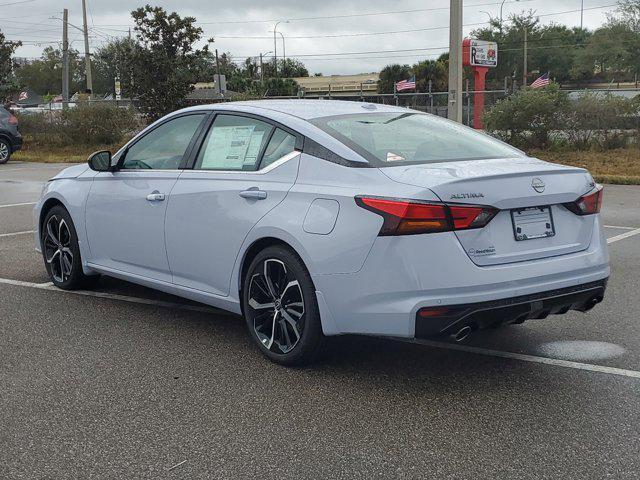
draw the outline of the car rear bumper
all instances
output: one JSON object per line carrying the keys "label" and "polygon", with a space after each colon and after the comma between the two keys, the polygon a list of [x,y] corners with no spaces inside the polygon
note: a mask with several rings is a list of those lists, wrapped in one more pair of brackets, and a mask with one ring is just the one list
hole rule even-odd
{"label": "car rear bumper", "polygon": [[602,301],[608,278],[599,281],[553,290],[499,300],[450,306],[444,306],[433,309],[418,310],[415,322],[415,337],[424,337],[440,335],[453,334],[466,327],[476,330],[514,323],[521,323],[528,319],[541,319],[553,314],[564,314],[571,310],[584,311],[589,310]]}
{"label": "car rear bumper", "polygon": [[[576,300],[564,298],[558,306],[547,298],[557,296],[552,292],[574,293],[595,282],[605,282],[610,274],[609,258],[605,239],[597,217],[588,248],[580,252],[529,261],[491,266],[479,266],[474,264],[451,233],[377,238],[361,270],[352,274],[311,275],[317,289],[326,305],[322,313],[323,328],[326,335],[349,333],[411,337],[424,334],[422,325],[416,333],[416,319],[419,311],[427,307],[488,305],[497,308],[523,303],[531,305],[505,311],[493,310],[494,315],[505,313],[509,321],[542,316],[547,309],[550,314],[563,312],[567,302],[570,308],[582,308],[580,295]],[[428,333],[441,333],[454,325],[459,318],[429,326]],[[483,325],[493,323],[490,319],[475,320]],[[547,299],[540,308],[539,299]]]}

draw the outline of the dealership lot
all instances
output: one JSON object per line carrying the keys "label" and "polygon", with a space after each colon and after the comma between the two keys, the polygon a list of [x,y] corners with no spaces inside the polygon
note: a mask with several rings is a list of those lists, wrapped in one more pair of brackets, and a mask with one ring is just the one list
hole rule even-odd
{"label": "dealership lot", "polygon": [[606,186],[603,216],[610,245],[612,275],[605,301],[587,314],[576,313],[479,333],[462,346],[441,342],[408,342],[376,338],[344,337],[331,340],[324,358],[316,367],[289,370],[269,363],[252,347],[238,316],[105,277],[94,291],[67,293],[52,288],[33,244],[32,208],[44,182],[65,166],[11,162],[0,169],[0,478],[206,478],[210,477],[345,478],[431,477],[436,478],[638,478],[640,440],[640,186]]}

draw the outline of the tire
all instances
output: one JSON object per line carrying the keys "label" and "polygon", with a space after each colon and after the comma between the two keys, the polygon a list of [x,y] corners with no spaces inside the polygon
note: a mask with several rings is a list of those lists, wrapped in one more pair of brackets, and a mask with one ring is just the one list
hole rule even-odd
{"label": "tire", "polygon": [[85,275],[82,269],[82,263],[75,226],[67,210],[60,205],[56,205],[46,213],[41,232],[41,243],[44,262],[46,270],[53,284],[59,288],[66,290],[85,288],[93,285],[99,279],[99,275]]}
{"label": "tire", "polygon": [[320,350],[324,340],[315,289],[310,275],[300,258],[290,249],[280,246],[272,246],[264,249],[251,262],[244,280],[242,296],[245,317],[250,336],[263,354],[274,362],[288,366],[301,366],[313,361]]}
{"label": "tire", "polygon": [[11,156],[12,151],[11,150],[11,145],[5,139],[1,138],[0,139],[0,164],[4,164],[8,162]]}

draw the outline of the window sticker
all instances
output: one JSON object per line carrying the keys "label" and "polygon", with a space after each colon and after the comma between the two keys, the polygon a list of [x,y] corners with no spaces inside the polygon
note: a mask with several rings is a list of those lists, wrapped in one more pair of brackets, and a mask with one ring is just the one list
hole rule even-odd
{"label": "window sticker", "polygon": [[392,152],[388,152],[387,155],[386,159],[388,162],[399,161],[404,161],[405,159],[403,156],[396,154]]}
{"label": "window sticker", "polygon": [[248,125],[246,126],[229,126],[213,127],[202,161],[202,168],[207,169],[222,169],[237,170],[242,169],[242,165],[249,164],[253,165],[257,160],[265,131],[255,131],[255,125]]}

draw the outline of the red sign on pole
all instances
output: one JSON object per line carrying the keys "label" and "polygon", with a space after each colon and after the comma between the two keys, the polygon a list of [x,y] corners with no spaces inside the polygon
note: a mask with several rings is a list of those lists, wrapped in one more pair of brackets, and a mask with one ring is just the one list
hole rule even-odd
{"label": "red sign on pole", "polygon": [[488,69],[497,66],[497,43],[474,39],[463,39],[463,65],[471,67],[474,73],[474,114],[473,127],[479,129],[483,129],[482,118],[484,107],[484,101],[485,79]]}

